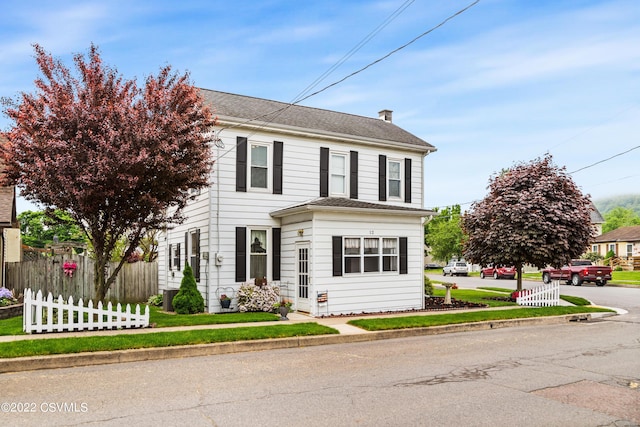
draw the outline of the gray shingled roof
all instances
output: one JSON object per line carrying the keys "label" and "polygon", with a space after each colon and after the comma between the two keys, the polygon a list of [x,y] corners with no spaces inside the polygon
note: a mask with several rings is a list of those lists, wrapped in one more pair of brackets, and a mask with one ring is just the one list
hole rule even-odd
{"label": "gray shingled roof", "polygon": [[640,225],[632,226],[622,227],[603,234],[595,238],[595,242],[600,243],[615,242],[619,241],[626,242],[633,242],[640,241]]}
{"label": "gray shingled roof", "polygon": [[402,206],[372,203],[352,199],[336,197],[323,197],[271,212],[271,215],[275,217],[283,216],[305,210],[316,210],[325,208],[328,209],[335,208],[343,210],[366,210],[375,213],[412,214],[418,216],[426,216],[435,214],[435,212],[428,210]]}
{"label": "gray shingled roof", "polygon": [[204,89],[200,89],[204,98],[212,107],[214,114],[222,120],[227,119],[240,122],[251,120],[253,125],[257,125],[267,122],[275,126],[279,125],[306,131],[315,131],[321,133],[330,133],[349,136],[404,144],[427,151],[435,151],[435,147],[418,137],[393,124],[377,118],[366,117],[298,105],[290,105],[286,103]]}

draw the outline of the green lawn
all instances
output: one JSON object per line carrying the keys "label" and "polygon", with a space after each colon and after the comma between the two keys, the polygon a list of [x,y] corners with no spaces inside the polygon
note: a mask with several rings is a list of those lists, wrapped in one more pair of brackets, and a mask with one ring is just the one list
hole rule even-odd
{"label": "green lawn", "polygon": [[612,310],[594,307],[555,306],[557,307],[524,308],[504,310],[465,312],[436,315],[416,315],[400,317],[356,319],[348,322],[350,324],[371,331],[426,327],[475,322],[498,320],[552,316],[598,312],[611,312]]}
{"label": "green lawn", "polygon": [[334,334],[339,333],[335,329],[313,323],[301,323],[297,324],[287,324],[256,327],[246,327],[214,329],[204,329],[174,332],[160,332],[136,334],[125,334],[105,336],[70,337],[64,338],[23,340],[0,343],[0,358],[9,358],[87,352],[106,351],[158,347],[205,344],[210,343],[240,341],[317,335]]}

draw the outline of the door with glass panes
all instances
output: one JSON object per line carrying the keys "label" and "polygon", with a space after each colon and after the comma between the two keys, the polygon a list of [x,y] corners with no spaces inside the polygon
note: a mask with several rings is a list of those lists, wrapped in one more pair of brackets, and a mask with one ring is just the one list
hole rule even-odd
{"label": "door with glass panes", "polygon": [[310,285],[309,281],[310,275],[310,261],[309,259],[310,247],[308,243],[298,243],[296,246],[296,309],[300,311],[310,312],[311,308],[310,303]]}

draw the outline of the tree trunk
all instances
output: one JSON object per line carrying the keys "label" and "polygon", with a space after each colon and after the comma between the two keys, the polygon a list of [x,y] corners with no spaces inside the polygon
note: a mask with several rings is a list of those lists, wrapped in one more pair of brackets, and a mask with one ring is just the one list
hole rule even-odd
{"label": "tree trunk", "polygon": [[516,291],[522,291],[522,275],[523,265],[521,264],[517,264],[516,267],[517,287]]}
{"label": "tree trunk", "polygon": [[105,281],[106,271],[106,267],[108,260],[104,255],[98,255],[96,252],[96,259],[94,265],[94,278],[95,300],[96,304],[99,301],[104,301],[107,290],[108,292],[108,287]]}

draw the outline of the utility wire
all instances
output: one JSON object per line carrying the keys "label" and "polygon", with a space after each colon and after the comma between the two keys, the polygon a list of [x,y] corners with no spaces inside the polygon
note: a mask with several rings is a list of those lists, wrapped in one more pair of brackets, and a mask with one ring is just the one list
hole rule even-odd
{"label": "utility wire", "polygon": [[297,102],[298,99],[306,94],[321,82],[349,59],[363,47],[381,31],[407,9],[415,0],[407,0],[384,21],[341,58],[341,59],[328,69],[313,82],[309,85],[294,98],[291,102]]}
{"label": "utility wire", "polygon": [[[480,2],[480,0],[475,1],[451,15],[433,27],[401,46],[388,53],[382,57],[357,70],[337,81],[328,85],[317,91],[298,99],[294,102],[288,104],[281,108],[235,125],[220,129],[218,134],[222,131],[243,125],[269,116],[274,115],[270,120],[267,120],[260,124],[256,130],[247,136],[248,137],[254,134],[258,129],[262,128],[270,123],[280,114],[292,106],[319,94],[339,84],[388,58],[392,55],[405,48],[444,25],[448,22],[466,11]],[[236,145],[217,157],[219,158],[223,157],[234,149]]]}
{"label": "utility wire", "polygon": [[590,165],[581,168],[571,172],[569,172],[569,174],[573,174],[583,170],[588,169],[599,164],[606,162],[614,158],[621,156],[630,152],[636,149],[640,148],[640,145],[633,147],[630,149],[620,153],[614,155],[608,158],[599,161]]}

